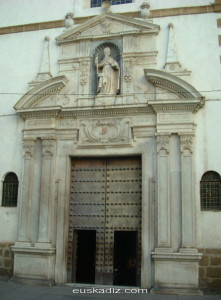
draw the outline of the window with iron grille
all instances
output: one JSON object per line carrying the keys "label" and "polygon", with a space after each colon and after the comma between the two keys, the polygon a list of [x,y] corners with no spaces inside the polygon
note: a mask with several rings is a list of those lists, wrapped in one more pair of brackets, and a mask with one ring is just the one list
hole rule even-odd
{"label": "window with iron grille", "polygon": [[2,202],[2,206],[12,207],[16,207],[17,205],[18,187],[19,182],[18,181],[17,175],[14,173],[8,173],[5,178],[3,182],[3,187]]}
{"label": "window with iron grille", "polygon": [[[132,0],[112,0],[110,1],[112,5],[116,5],[123,4],[132,3]],[[91,7],[100,7],[103,1],[104,0],[91,0]]]}
{"label": "window with iron grille", "polygon": [[201,208],[203,210],[221,210],[221,179],[220,175],[216,172],[212,171],[209,171],[203,174],[200,184]]}

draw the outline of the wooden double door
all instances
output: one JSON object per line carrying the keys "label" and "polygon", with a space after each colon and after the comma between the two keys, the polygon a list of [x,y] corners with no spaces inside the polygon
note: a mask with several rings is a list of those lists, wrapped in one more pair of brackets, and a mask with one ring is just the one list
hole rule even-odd
{"label": "wooden double door", "polygon": [[121,285],[134,286],[139,285],[140,272],[141,226],[141,184],[142,178],[141,161],[140,157],[120,157],[110,158],[77,158],[72,160],[71,196],[70,203],[69,226],[68,265],[68,275],[71,282]]}

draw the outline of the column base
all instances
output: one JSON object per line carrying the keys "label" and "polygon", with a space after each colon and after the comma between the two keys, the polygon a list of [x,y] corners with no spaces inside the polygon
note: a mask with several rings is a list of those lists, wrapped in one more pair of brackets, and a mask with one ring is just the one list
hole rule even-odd
{"label": "column base", "polygon": [[159,246],[155,248],[155,253],[173,253],[173,249],[170,247],[159,247]]}
{"label": "column base", "polygon": [[32,245],[30,241],[19,241],[15,242],[15,247],[22,248],[29,247],[33,246]]}

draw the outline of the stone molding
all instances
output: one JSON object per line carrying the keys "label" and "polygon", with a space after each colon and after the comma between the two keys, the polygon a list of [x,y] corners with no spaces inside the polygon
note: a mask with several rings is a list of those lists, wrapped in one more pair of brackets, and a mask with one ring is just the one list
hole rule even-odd
{"label": "stone molding", "polygon": [[186,261],[198,261],[202,258],[202,254],[200,253],[191,254],[183,253],[166,253],[152,252],[152,257],[153,259],[166,261],[166,260],[170,261],[171,259],[173,260]]}
{"label": "stone molding", "polygon": [[175,100],[167,100],[153,101],[149,101],[148,103],[153,109],[156,113],[165,112],[163,113],[171,112],[182,111],[196,113],[199,109],[203,107],[205,102],[204,100],[191,100],[187,99],[189,100],[183,100],[179,101]]}
{"label": "stone molding", "polygon": [[56,252],[56,248],[47,248],[41,247],[43,248],[37,247],[24,247],[12,246],[11,248],[14,253],[20,253],[18,254],[22,253],[31,254],[31,253],[36,254],[46,255],[46,256],[54,254]]}

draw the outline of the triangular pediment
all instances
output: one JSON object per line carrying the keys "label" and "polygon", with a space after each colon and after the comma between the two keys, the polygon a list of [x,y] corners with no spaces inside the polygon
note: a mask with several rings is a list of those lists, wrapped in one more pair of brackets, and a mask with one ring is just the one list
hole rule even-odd
{"label": "triangular pediment", "polygon": [[68,30],[64,33],[56,38],[58,43],[63,43],[87,38],[94,38],[102,36],[113,36],[126,34],[143,33],[156,33],[160,30],[159,26],[140,19],[136,19],[118,14],[104,13],[91,19],[73,28]]}

